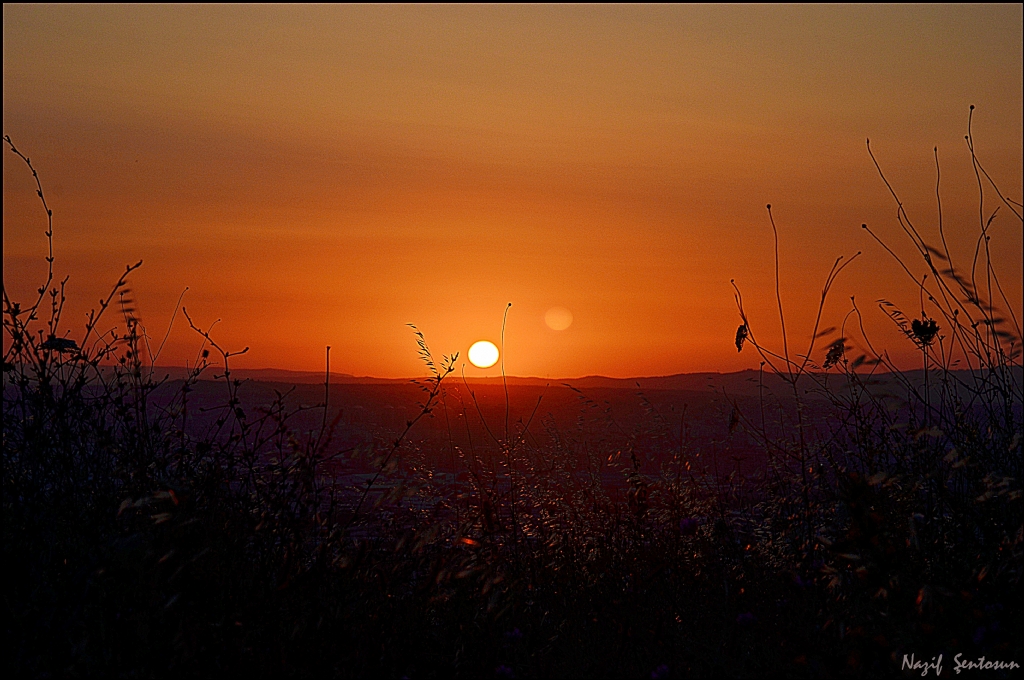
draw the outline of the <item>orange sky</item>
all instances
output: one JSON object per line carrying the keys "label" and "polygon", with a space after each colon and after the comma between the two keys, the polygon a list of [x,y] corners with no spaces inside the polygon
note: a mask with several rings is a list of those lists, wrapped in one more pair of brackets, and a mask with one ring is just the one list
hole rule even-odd
{"label": "orange sky", "polygon": [[[145,261],[131,280],[144,325],[160,341],[180,292],[190,313],[231,348],[252,347],[241,366],[321,370],[325,345],[332,345],[332,370],[385,377],[422,375],[408,322],[418,324],[436,355],[465,351],[475,339],[498,340],[505,303],[509,302],[506,369],[510,374],[561,377],[601,374],[620,377],[755,367],[757,356],[732,346],[738,319],[729,280],[737,279],[761,341],[777,341],[772,234],[764,205],[772,203],[781,238],[782,290],[791,337],[806,342],[821,283],[836,256],[865,252],[839,279],[826,307],[826,323],[839,323],[856,294],[874,342],[914,365],[920,359],[876,307],[882,296],[918,313],[918,296],[905,275],[859,227],[864,221],[924,273],[895,219],[895,209],[865,150],[866,137],[927,239],[936,241],[933,146],[940,148],[946,234],[955,257],[968,267],[978,229],[977,193],[965,142],[968,106],[975,103],[975,147],[989,172],[1016,201],[1022,194],[1022,6],[314,6],[32,6],[4,4],[4,130],[37,166],[55,216],[56,273],[71,275],[66,327],[80,337],[83,317],[129,262]],[[26,299],[45,277],[45,224],[26,168],[4,150],[4,285],[15,299]],[[1021,319],[1021,223],[1002,215],[992,230],[997,269]],[[200,341],[178,318],[159,363],[180,364],[195,356]],[[571,310],[574,323],[562,332],[546,327],[543,314],[556,305]],[[469,366],[466,375],[494,375]]]}

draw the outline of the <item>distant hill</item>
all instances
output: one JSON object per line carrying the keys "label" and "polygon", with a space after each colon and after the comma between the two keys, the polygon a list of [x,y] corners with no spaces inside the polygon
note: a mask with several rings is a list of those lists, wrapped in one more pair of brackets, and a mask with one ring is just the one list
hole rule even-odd
{"label": "distant hill", "polygon": [[[596,375],[577,378],[550,378],[507,376],[508,385],[523,386],[568,385],[581,389],[588,388],[615,388],[636,389],[639,382],[641,389],[693,390],[702,391],[711,387],[757,385],[757,371],[747,370],[734,373],[717,373],[713,372],[630,378],[615,378]],[[270,368],[252,369],[232,368],[232,376],[236,378],[264,382],[299,384],[323,384],[324,372],[298,371]],[[407,383],[412,379],[423,380],[428,376],[419,376],[407,378],[381,378],[332,372],[330,378],[332,384],[384,384]],[[166,376],[171,380],[184,379],[187,370],[179,367],[159,366],[154,368],[154,375],[158,380]],[[501,377],[471,377],[466,380],[471,384],[502,384]],[[220,372],[215,366],[203,373],[203,379],[211,379]],[[461,377],[448,379],[461,381]]]}
{"label": "distant hill", "polygon": [[[547,378],[508,376],[507,381],[510,386],[525,386],[564,385],[578,389],[621,389],[649,391],[660,390],[704,392],[708,391],[723,392],[737,396],[756,396],[761,387],[776,392],[790,389],[788,384],[768,371],[759,376],[759,371],[749,370],[729,373],[706,372],[629,378],[615,378],[595,375],[576,378]],[[266,368],[262,369],[232,369],[232,376],[238,379],[262,382],[292,384],[323,384],[324,373]],[[924,379],[922,370],[906,371],[902,378],[888,373],[877,373],[871,376],[862,374],[862,378],[879,389],[902,391],[904,379],[917,388],[923,385]],[[412,378],[381,378],[340,373],[331,373],[331,383],[335,385],[389,385],[408,384]],[[183,367],[155,367],[154,374],[155,379],[183,379],[187,373]],[[968,371],[954,371],[950,374],[963,383],[972,384],[979,378]],[[797,386],[804,392],[816,390],[818,386],[811,376],[804,376]],[[486,385],[501,384],[501,378],[466,378],[470,385]],[[846,381],[841,375],[828,375],[828,383],[839,390]],[[1018,365],[1013,372],[1017,384],[1021,386],[1024,369]],[[203,379],[210,380],[219,373],[212,367],[203,374]],[[462,382],[462,377],[451,376],[449,381]],[[419,381],[426,376],[416,376]],[[826,376],[818,375],[819,381]]]}

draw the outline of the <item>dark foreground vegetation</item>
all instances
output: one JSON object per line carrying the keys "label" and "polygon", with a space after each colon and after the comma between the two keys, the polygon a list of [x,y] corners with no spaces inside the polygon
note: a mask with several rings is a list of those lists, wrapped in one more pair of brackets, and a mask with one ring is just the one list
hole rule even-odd
{"label": "dark foreground vegetation", "polygon": [[[981,225],[976,262],[961,271],[945,250],[924,242],[906,214],[899,213],[930,275],[921,281],[922,314],[909,317],[883,304],[921,353],[921,371],[903,374],[860,333],[857,307],[831,336],[816,326],[806,349],[765,348],[741,303],[737,349],[759,352],[773,389],[724,409],[725,432],[713,437],[690,436],[685,413],[670,416],[640,394],[640,419],[627,425],[581,391],[576,424],[557,424],[541,406],[497,416],[476,412],[473,392],[453,379],[454,357],[434,361],[420,335],[420,352],[430,370],[418,409],[396,433],[352,444],[328,408],[304,409],[281,393],[260,406],[242,403],[229,352],[197,328],[202,348],[191,375],[158,400],[148,339],[124,294],[130,267],[82,333],[70,334],[61,325],[64,285],[49,278],[28,305],[3,297],[3,517],[4,666],[18,677],[519,677],[858,676],[899,675],[905,654],[923,662],[943,653],[944,673],[951,673],[955,657],[1024,662],[1021,592],[1022,548],[1022,403],[1019,310],[1012,310],[988,261],[987,223]],[[477,417],[476,435],[424,440],[416,435],[430,417],[436,425],[455,412]],[[734,471],[726,439],[742,435],[758,449],[757,465]],[[189,402],[206,375],[220,381],[224,401],[214,410]],[[971,153],[987,192],[1019,230],[1021,206],[1000,194]],[[102,332],[116,313],[121,332]]]}

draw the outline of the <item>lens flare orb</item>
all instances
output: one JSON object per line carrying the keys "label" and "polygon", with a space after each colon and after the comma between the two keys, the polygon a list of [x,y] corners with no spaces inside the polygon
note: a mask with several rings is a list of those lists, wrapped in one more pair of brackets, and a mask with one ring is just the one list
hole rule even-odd
{"label": "lens flare orb", "polygon": [[556,306],[548,310],[545,315],[545,321],[548,327],[556,331],[562,331],[568,328],[573,323],[573,315],[566,307]]}

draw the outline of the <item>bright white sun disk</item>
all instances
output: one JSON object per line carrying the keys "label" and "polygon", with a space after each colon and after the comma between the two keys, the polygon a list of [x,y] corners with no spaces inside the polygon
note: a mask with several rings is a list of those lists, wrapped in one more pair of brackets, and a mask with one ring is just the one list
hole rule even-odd
{"label": "bright white sun disk", "polygon": [[499,355],[498,348],[490,341],[482,340],[473,344],[469,349],[468,356],[471,363],[475,366],[481,368],[487,368],[492,366],[498,361]]}

